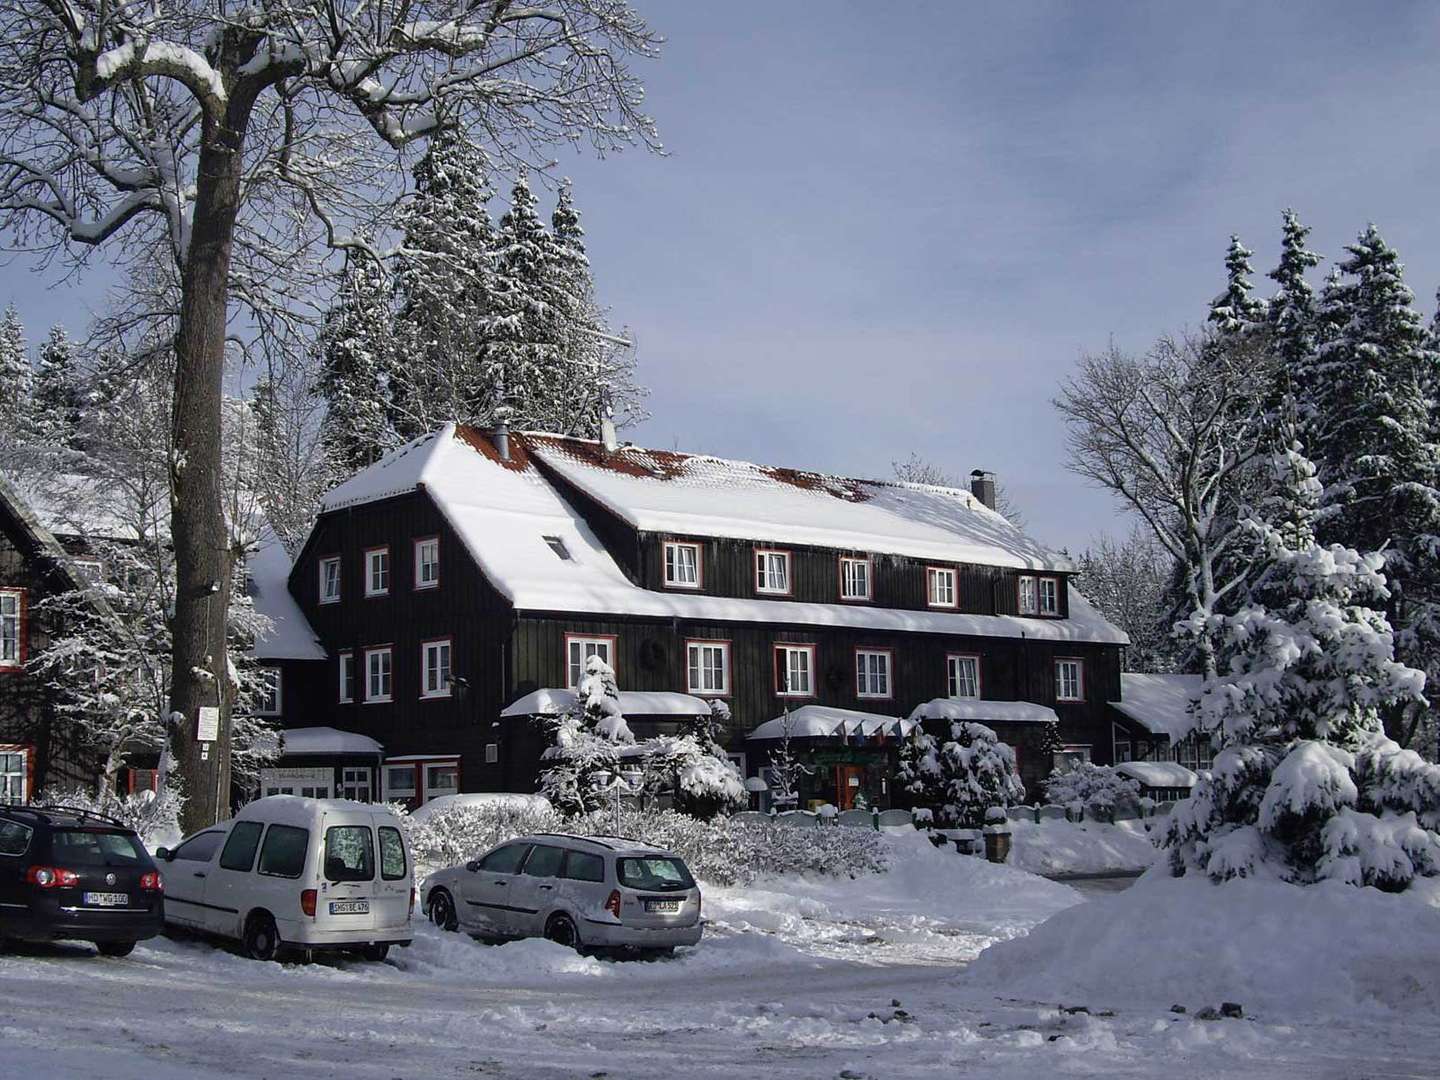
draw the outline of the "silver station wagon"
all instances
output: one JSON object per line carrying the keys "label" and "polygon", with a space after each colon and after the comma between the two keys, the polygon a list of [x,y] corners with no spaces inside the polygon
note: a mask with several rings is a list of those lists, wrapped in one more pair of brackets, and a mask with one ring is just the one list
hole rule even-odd
{"label": "silver station wagon", "polygon": [[678,946],[693,946],[702,939],[701,892],[682,859],[670,852],[627,838],[537,834],[511,840],[460,866],[434,873],[423,884],[424,907],[433,923],[446,930],[462,930],[478,938],[496,940],[542,936],[582,952],[615,950],[663,956]]}

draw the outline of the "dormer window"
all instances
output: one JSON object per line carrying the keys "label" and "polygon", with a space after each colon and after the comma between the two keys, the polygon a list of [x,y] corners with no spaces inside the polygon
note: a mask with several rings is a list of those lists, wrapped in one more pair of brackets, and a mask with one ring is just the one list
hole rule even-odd
{"label": "dormer window", "polygon": [[701,554],[701,547],[698,543],[690,542],[666,541],[664,545],[664,581],[666,588],[697,589],[701,588],[703,576]]}
{"label": "dormer window", "polygon": [[1058,580],[1050,577],[1039,578],[1039,613],[1043,615],[1055,616],[1059,614],[1058,595]]}
{"label": "dormer window", "polygon": [[927,604],[932,607],[953,608],[957,606],[956,572],[954,568],[927,566]]}
{"label": "dormer window", "polygon": [[790,553],[786,551],[762,549],[756,551],[756,593],[788,595],[791,591],[790,560]]}
{"label": "dormer window", "polygon": [[868,601],[872,599],[871,570],[870,558],[841,556],[840,561],[840,596],[842,601]]}
{"label": "dormer window", "polygon": [[571,561],[572,557],[564,541],[560,536],[547,535],[542,538],[555,555],[563,561]]}

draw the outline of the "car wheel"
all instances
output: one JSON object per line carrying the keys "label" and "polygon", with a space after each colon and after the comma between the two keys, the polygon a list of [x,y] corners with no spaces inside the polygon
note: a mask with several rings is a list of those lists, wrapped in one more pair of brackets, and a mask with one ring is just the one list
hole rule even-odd
{"label": "car wheel", "polygon": [[364,946],[361,951],[361,955],[365,960],[375,962],[381,962],[385,960],[388,954],[390,947],[388,943],[378,943]]}
{"label": "car wheel", "polygon": [[562,914],[554,914],[546,923],[544,934],[546,939],[579,952],[584,952],[576,926],[569,916]]}
{"label": "car wheel", "polygon": [[458,929],[458,920],[453,901],[449,893],[443,889],[437,889],[431,895],[429,905],[429,916],[432,923],[437,927],[446,931],[454,931]]}
{"label": "car wheel", "polygon": [[101,956],[118,958],[127,956],[134,950],[136,943],[132,941],[112,941],[110,942],[96,942],[96,948]]}
{"label": "car wheel", "polygon": [[246,955],[253,959],[266,962],[275,960],[278,954],[280,944],[277,930],[273,918],[266,913],[261,912],[251,916],[245,926],[243,944]]}

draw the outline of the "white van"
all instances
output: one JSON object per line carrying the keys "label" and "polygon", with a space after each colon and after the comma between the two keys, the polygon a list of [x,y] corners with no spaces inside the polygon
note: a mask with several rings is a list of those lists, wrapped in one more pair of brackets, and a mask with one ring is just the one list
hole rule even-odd
{"label": "white van", "polygon": [[165,923],[239,940],[250,957],[270,961],[283,951],[351,950],[373,960],[383,960],[391,945],[408,946],[412,940],[411,919],[415,898],[412,861],[397,817],[386,807],[356,802],[275,795],[248,803],[235,818],[185,838],[174,850],[158,849],[166,881]]}

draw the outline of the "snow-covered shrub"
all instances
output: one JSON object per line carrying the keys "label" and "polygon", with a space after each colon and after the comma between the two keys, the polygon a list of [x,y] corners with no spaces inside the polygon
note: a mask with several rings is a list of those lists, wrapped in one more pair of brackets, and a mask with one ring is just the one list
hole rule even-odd
{"label": "snow-covered shrub", "polygon": [[430,813],[420,820],[410,817],[404,804],[394,803],[389,806],[399,816],[411,845],[417,865],[427,871],[459,864],[513,837],[537,832],[554,831],[561,827],[561,816],[554,811],[502,803],[452,807]]}
{"label": "snow-covered shrub", "polygon": [[161,793],[146,791],[121,796],[108,794],[98,797],[83,789],[48,789],[33,800],[35,806],[66,806],[104,815],[120,822],[137,833],[145,845],[152,850],[161,845],[173,845],[181,837],[180,814],[185,800],[175,787],[167,786]]}
{"label": "snow-covered shrub", "polygon": [[557,810],[567,816],[588,813],[601,807],[606,801],[606,782],[619,768],[618,747],[636,742],[622,713],[613,669],[596,655],[586,661],[586,670],[577,692],[578,715],[567,713],[546,719],[553,744],[541,755],[545,765],[540,778],[540,790]]}
{"label": "snow-covered shrub", "polygon": [[977,828],[983,825],[986,811],[991,807],[1007,807],[1023,800],[1025,792],[1017,771],[1014,751],[987,726],[968,721],[954,721],[950,726],[950,738],[943,742],[918,727],[901,747],[898,782],[916,807],[931,809],[935,826],[943,828]]}
{"label": "snow-covered shrub", "polygon": [[687,733],[677,736],[659,736],[642,742],[644,786],[648,794],[673,793],[675,808],[702,820],[744,809],[749,801],[739,771],[715,739],[710,717],[700,717],[687,724]]}
{"label": "snow-covered shrub", "polygon": [[1045,782],[1046,798],[1050,803],[1067,806],[1078,804],[1091,814],[1100,815],[1112,812],[1118,799],[1138,798],[1140,790],[1138,782],[1117,772],[1113,767],[1101,766],[1082,761],[1069,771],[1055,770]]}

